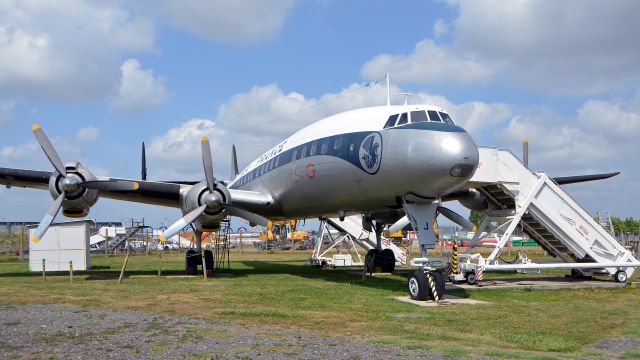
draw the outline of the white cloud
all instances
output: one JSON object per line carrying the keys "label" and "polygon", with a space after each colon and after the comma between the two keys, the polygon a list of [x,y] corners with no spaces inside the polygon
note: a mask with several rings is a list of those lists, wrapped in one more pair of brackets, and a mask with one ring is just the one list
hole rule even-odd
{"label": "white cloud", "polygon": [[113,3],[87,2],[76,0],[67,0],[58,2],[24,1],[5,1],[0,4],[0,77],[0,95],[26,98],[80,101],[100,99],[110,92],[118,78],[118,68],[122,52],[141,52],[154,50],[154,30],[149,19],[137,16]]}
{"label": "white cloud", "polygon": [[132,58],[124,61],[120,67],[121,71],[120,82],[117,95],[111,99],[111,106],[117,109],[125,111],[138,111],[161,104],[167,100],[168,94],[164,84],[164,77],[155,77],[152,70],[142,68],[138,60]]}
{"label": "white cloud", "polygon": [[156,12],[167,18],[172,25],[186,30],[202,37],[212,40],[230,43],[249,44],[260,42],[273,38],[283,27],[287,13],[293,4],[293,0],[236,0],[232,1],[218,0],[187,0],[178,2],[169,0],[162,1],[142,2],[145,6],[140,8],[141,11]]}
{"label": "white cloud", "polygon": [[615,90],[624,90],[636,87],[640,81],[640,47],[636,46],[640,25],[636,18],[640,10],[640,1],[617,1],[611,2],[572,0],[559,2],[551,0],[531,1],[485,1],[461,0],[448,2],[459,12],[450,23],[438,18],[433,25],[433,37],[439,39],[451,34],[451,43],[437,43],[428,38],[419,42],[410,54],[381,54],[374,57],[362,67],[364,77],[373,78],[388,71],[400,83],[420,83],[429,84],[446,81],[454,81],[467,84],[492,82],[542,93],[589,96]]}
{"label": "white cloud", "polygon": [[637,64],[640,60],[640,48],[636,47],[640,24],[635,17],[640,11],[640,4],[636,1],[621,1],[609,2],[576,0],[559,2],[551,0],[529,2],[525,1],[473,1],[463,0],[458,2],[459,16],[454,21],[455,47],[461,51],[476,53],[483,61],[504,63],[504,80],[515,86],[521,86],[546,92],[593,94],[613,89],[619,89],[637,82],[640,74]]}
{"label": "white cloud", "polygon": [[78,130],[75,137],[76,141],[85,143],[90,142],[97,140],[100,135],[100,129],[94,126],[88,126]]}
{"label": "white cloud", "polygon": [[465,83],[482,82],[491,76],[491,69],[484,64],[475,60],[472,56],[455,54],[446,46],[439,45],[428,38],[418,43],[413,52],[407,55],[394,55],[384,54],[378,55],[363,65],[362,70],[363,76],[371,79],[380,77],[384,73],[392,74],[394,81],[402,83],[424,83],[429,84],[450,81]]}
{"label": "white cloud", "polygon": [[449,23],[445,20],[441,18],[439,18],[434,22],[433,27],[433,35],[436,39],[440,38],[449,33],[450,29],[450,27]]}

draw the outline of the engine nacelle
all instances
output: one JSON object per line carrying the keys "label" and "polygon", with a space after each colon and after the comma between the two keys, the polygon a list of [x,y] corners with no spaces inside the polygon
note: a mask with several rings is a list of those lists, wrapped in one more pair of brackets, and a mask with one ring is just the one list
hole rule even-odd
{"label": "engine nacelle", "polygon": [[[185,215],[203,205],[206,204],[205,197],[209,196],[214,196],[220,204],[225,203],[230,203],[231,196],[227,188],[221,182],[217,182],[215,192],[211,195],[209,194],[209,190],[205,181],[201,181],[193,186],[182,196],[181,202],[181,212]],[[220,223],[226,216],[226,211],[221,207],[209,206],[204,212],[196,221],[198,227],[203,231],[217,231],[220,227]]]}
{"label": "engine nacelle", "polygon": [[[99,197],[98,191],[94,189],[90,189],[80,186],[72,185],[70,181],[65,182],[65,178],[57,171],[54,171],[49,181],[49,190],[51,195],[55,200],[64,191],[66,195],[63,201],[62,210],[63,215],[68,217],[77,218],[87,216],[91,207],[96,203]],[[98,180],[87,168],[77,161],[69,161],[65,163],[66,175],[68,179],[76,180],[74,182],[93,181]]]}
{"label": "engine nacelle", "polygon": [[478,191],[474,189],[468,189],[468,191],[465,195],[458,199],[461,204],[467,208],[472,210],[481,211],[488,209],[488,202],[486,198]]}

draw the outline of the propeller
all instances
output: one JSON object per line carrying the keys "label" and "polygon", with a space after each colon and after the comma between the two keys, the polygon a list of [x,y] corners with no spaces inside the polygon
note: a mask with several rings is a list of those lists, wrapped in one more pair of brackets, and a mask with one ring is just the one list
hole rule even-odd
{"label": "propeller", "polygon": [[41,221],[32,239],[33,242],[39,242],[42,237],[46,232],[61,208],[67,193],[73,193],[82,188],[107,191],[131,191],[139,189],[139,184],[133,181],[109,179],[110,180],[92,180],[84,181],[76,176],[68,176],[64,165],[57,152],[39,124],[32,125],[32,131],[45,154],[55,169],[60,175],[62,179],[60,183],[62,190],[47,213]]}
{"label": "propeller", "polygon": [[[476,226],[472,222],[465,218],[448,208],[442,206],[438,206],[437,212],[441,214],[453,222],[457,224],[470,231],[476,231]],[[393,224],[388,228],[389,233],[393,234],[401,230],[406,226],[410,224],[410,221],[406,215],[405,215]]]}
{"label": "propeller", "polygon": [[216,190],[219,187],[224,187],[223,184],[218,183],[213,173],[211,148],[207,135],[201,138],[201,146],[203,165],[205,176],[206,185],[209,192],[202,197],[203,204],[188,213],[164,231],[160,238],[161,241],[166,241],[167,238],[171,238],[184,228],[189,225],[208,210],[214,211],[221,209],[227,211],[230,215],[240,217],[254,224],[265,226],[269,223],[268,219],[260,215],[251,212],[236,205],[224,201]]}

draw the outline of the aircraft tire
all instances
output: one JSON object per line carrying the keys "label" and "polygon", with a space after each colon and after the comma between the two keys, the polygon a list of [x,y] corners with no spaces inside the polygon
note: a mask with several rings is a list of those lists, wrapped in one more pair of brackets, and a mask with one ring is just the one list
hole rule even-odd
{"label": "aircraft tire", "polygon": [[381,258],[382,262],[382,267],[381,265],[382,272],[387,273],[391,273],[394,271],[395,267],[395,256],[392,250],[387,248],[388,249],[383,249],[380,253],[379,257]]}
{"label": "aircraft tire", "polygon": [[410,275],[407,282],[407,286],[409,294],[412,300],[423,301],[427,300],[431,293],[427,277],[423,272],[419,270],[414,270]]}
{"label": "aircraft tire", "polygon": [[196,275],[197,273],[197,264],[198,266],[197,258],[195,250],[191,249],[188,249],[185,255],[185,273],[188,275]]}
{"label": "aircraft tire", "polygon": [[214,266],[214,259],[213,254],[211,250],[204,250],[204,258],[206,266],[206,268],[208,271],[212,271]]}
{"label": "aircraft tire", "polygon": [[382,268],[382,265],[381,258],[379,250],[374,248],[369,250],[366,255],[365,260],[366,271],[370,273],[374,272],[376,268]]}

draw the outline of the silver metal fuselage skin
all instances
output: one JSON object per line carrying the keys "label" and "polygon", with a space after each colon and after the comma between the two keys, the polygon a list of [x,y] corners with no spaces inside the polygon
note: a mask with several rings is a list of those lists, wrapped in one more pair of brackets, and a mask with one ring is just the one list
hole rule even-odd
{"label": "silver metal fuselage skin", "polygon": [[[363,131],[361,138],[377,133],[376,139],[380,144],[376,171],[370,171],[356,162],[364,156],[360,150],[365,144],[352,139],[352,143],[339,144],[344,148],[341,157],[337,156],[317,154],[293,160],[289,163],[275,168],[244,184],[236,180],[230,184],[230,189],[247,190],[271,194],[275,204],[267,208],[251,209],[273,219],[307,218],[336,215],[341,212],[370,214],[398,209],[402,197],[418,201],[431,201],[464,185],[477,169],[479,155],[476,144],[467,132],[460,127],[445,123],[421,123],[383,129],[383,122],[378,131]],[[465,170],[457,176],[452,176],[452,168],[462,165]],[[344,133],[345,138],[349,139],[349,133]],[[327,141],[332,145],[333,137]],[[320,138],[318,146],[323,142]]]}

